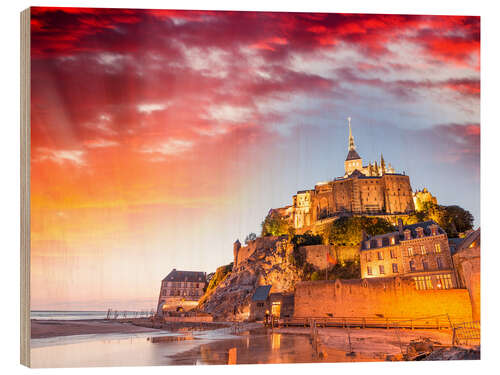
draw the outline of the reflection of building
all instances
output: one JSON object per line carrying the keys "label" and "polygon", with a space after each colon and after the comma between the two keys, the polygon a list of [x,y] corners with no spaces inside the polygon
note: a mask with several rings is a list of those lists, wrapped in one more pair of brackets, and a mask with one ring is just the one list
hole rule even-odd
{"label": "reflection of building", "polygon": [[344,165],[345,171],[344,175],[331,181],[319,183],[313,189],[299,191],[293,197],[293,205],[271,210],[278,213],[296,229],[306,230],[325,219],[333,218],[347,214],[374,214],[383,215],[406,214],[414,212],[413,196],[409,177],[404,174],[396,173],[393,167],[386,163],[381,154],[380,165],[376,162],[363,166],[363,161],[356,150],[349,120],[349,141],[348,152]]}
{"label": "reflection of building", "polygon": [[431,289],[447,289],[456,288],[457,284],[453,270],[453,265],[449,248],[447,234],[433,220],[405,226],[400,219],[398,231],[370,237],[365,235],[361,244],[360,255],[361,274],[362,278],[407,277],[414,279],[416,288],[420,290]]}
{"label": "reflection of building", "polygon": [[424,208],[425,204],[430,204],[437,205],[437,198],[432,195],[425,187],[424,189],[416,191],[413,194],[413,199],[416,212],[417,211],[422,211]]}
{"label": "reflection of building", "polygon": [[206,282],[206,275],[204,272],[180,271],[173,269],[162,281],[159,299],[158,302],[158,311],[165,310],[188,310],[194,307],[198,304],[198,301],[204,293],[204,290]]}

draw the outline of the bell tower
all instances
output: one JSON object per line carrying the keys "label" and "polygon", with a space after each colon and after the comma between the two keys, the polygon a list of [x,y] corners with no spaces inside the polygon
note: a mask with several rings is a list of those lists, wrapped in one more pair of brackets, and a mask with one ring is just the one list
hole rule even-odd
{"label": "bell tower", "polygon": [[349,134],[348,153],[346,159],[344,163],[345,169],[345,175],[348,176],[356,170],[361,171],[362,169],[362,160],[358,153],[357,153],[354,141],[354,138],[352,134],[351,123],[351,116],[346,119],[348,120]]}

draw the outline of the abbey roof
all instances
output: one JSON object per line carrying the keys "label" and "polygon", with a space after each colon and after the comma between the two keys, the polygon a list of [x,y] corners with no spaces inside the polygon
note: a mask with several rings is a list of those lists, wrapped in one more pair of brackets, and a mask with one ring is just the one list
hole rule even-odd
{"label": "abbey roof", "polygon": [[347,156],[346,161],[353,160],[361,159],[359,155],[356,151],[355,149],[350,149]]}

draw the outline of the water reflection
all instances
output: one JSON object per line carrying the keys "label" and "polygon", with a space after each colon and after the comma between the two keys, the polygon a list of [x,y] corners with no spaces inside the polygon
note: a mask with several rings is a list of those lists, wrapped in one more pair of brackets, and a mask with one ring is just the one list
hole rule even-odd
{"label": "water reflection", "polygon": [[281,336],[282,335],[277,333],[273,333],[271,334],[272,348],[274,350],[279,350],[280,348]]}
{"label": "water reflection", "polygon": [[373,358],[347,357],[345,351],[323,348],[319,355],[312,345],[309,335],[297,335],[271,332],[264,329],[244,332],[240,336],[224,337],[198,337],[194,340],[151,343],[146,337],[110,340],[106,339],[35,348],[31,349],[32,367],[72,367],[178,365],[219,364],[309,363],[314,362],[337,362],[373,360]]}

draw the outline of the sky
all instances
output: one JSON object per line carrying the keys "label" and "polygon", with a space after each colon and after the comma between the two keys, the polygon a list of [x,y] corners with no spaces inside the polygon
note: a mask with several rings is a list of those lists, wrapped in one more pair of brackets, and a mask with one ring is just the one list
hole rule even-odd
{"label": "sky", "polygon": [[380,153],[397,171],[409,175],[413,190],[425,187],[444,205],[458,204],[475,215],[475,228],[480,224],[479,200],[480,134],[480,17],[290,13],[228,12],[31,7],[31,309],[66,310],[138,309],[155,307],[161,279],[173,269],[210,272],[232,261],[232,243],[238,238],[242,241],[249,232],[260,233],[260,225],[270,208],[291,204],[293,193],[343,175],[348,143],[347,117],[351,117],[357,151],[366,163],[380,159]]}

